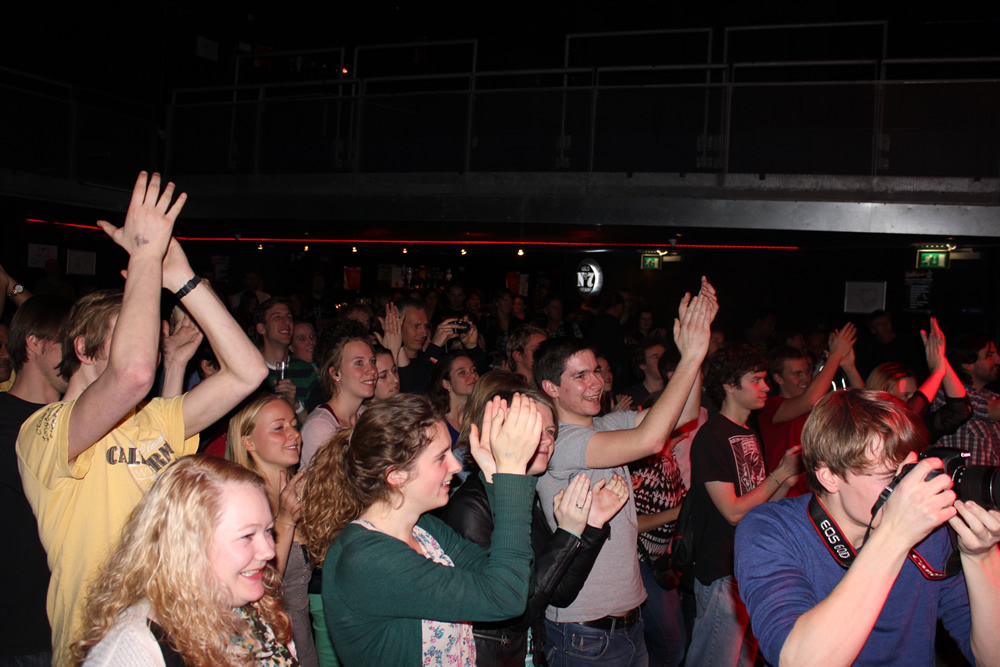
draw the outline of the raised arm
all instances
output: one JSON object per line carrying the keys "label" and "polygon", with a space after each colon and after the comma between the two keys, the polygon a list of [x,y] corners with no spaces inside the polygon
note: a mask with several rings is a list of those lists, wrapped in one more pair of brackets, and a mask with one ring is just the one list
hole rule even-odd
{"label": "raised arm", "polygon": [[930,321],[930,333],[921,329],[921,335],[925,348],[926,359],[930,373],[919,389],[920,393],[927,399],[928,403],[933,403],[939,389],[943,386],[945,395],[952,398],[960,398],[966,395],[966,389],[948,361],[945,352],[946,347],[944,335],[940,328],[936,319],[932,317]]}
{"label": "raised arm", "polygon": [[688,294],[680,301],[679,316],[674,323],[674,338],[681,355],[677,368],[659,400],[647,411],[640,411],[636,417],[636,428],[627,430],[597,432],[591,438],[587,447],[586,463],[589,468],[609,468],[631,462],[659,452],[678,421],[700,372],[701,365],[706,355],[710,338],[710,327],[718,309],[714,288],[703,278],[701,292],[692,299]]}
{"label": "raised arm", "polygon": [[[162,278],[161,267],[165,251],[169,243],[174,223],[187,197],[182,193],[171,206],[175,186],[170,182],[160,194],[160,175],[141,172],[136,182],[123,228],[117,228],[105,221],[98,222],[102,229],[129,254],[128,270],[121,309],[112,333],[105,369],[81,394],[70,416],[68,454],[70,463],[105,435],[146,396],[155,379],[160,333],[159,303]],[[82,340],[78,339],[78,355],[82,350]],[[87,359],[85,363],[90,365],[99,360]],[[89,372],[82,367],[79,372]]]}
{"label": "raised arm", "polygon": [[849,354],[850,366],[853,370],[853,348],[856,338],[856,329],[852,323],[847,323],[842,330],[836,331],[830,336],[829,347],[829,356],[826,363],[819,373],[812,380],[802,395],[783,401],[776,412],[773,419],[774,423],[781,423],[793,420],[811,411],[814,406],[829,390],[837,371],[845,359]]}
{"label": "raised arm", "polygon": [[176,240],[171,240],[163,260],[163,287],[179,296],[181,303],[202,330],[218,359],[220,370],[197,385],[184,397],[183,406],[186,438],[192,437],[225,415],[261,384],[267,375],[267,368],[260,353],[210,287],[194,274],[182,249]]}

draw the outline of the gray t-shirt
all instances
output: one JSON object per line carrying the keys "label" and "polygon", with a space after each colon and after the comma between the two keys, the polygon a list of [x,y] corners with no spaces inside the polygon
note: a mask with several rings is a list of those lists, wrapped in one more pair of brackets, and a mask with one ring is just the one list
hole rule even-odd
{"label": "gray t-shirt", "polygon": [[[634,498],[630,490],[630,496],[625,506],[610,522],[611,532],[610,539],[603,547],[585,584],[573,604],[565,608],[547,607],[546,618],[555,622],[580,622],[598,619],[611,614],[619,614],[639,606],[646,598],[639,571],[636,545],[638,529]],[[591,469],[586,467],[586,453],[589,440],[596,431],[628,430],[635,427],[636,412],[624,411],[594,419],[594,429],[560,422],[558,436],[548,470],[539,480],[536,489],[551,529],[557,528],[553,513],[553,500],[558,491],[566,488],[573,477],[582,472],[590,476],[592,484],[602,478],[610,480],[614,472],[623,477],[631,490],[629,473],[626,465],[605,469]]]}

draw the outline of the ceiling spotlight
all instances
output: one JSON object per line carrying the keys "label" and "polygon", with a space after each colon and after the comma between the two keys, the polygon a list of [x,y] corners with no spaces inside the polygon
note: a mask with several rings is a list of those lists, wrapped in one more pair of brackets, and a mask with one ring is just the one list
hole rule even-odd
{"label": "ceiling spotlight", "polygon": [[352,252],[355,253],[357,252],[357,250],[356,246],[352,246]]}
{"label": "ceiling spotlight", "polygon": [[463,255],[463,256],[467,254],[466,250],[464,248],[462,249],[461,250],[461,255]]}
{"label": "ceiling spotlight", "polygon": [[309,246],[307,245],[304,246],[304,251],[308,252],[307,251],[309,250]]}
{"label": "ceiling spotlight", "polygon": [[517,254],[519,255],[517,256],[523,256],[524,254],[524,253],[523,249],[519,249]]}
{"label": "ceiling spotlight", "polygon": [[263,248],[262,244],[259,244],[258,246],[258,250],[262,250]]}
{"label": "ceiling spotlight", "polygon": [[407,254],[407,248],[404,247],[402,251],[403,254]]}

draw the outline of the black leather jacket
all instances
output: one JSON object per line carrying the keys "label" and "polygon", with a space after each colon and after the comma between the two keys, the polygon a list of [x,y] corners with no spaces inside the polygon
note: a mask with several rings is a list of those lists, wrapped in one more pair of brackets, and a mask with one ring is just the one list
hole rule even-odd
{"label": "black leather jacket", "polygon": [[[531,541],[534,554],[534,586],[522,616],[497,623],[476,623],[474,629],[478,665],[524,667],[527,648],[527,629],[531,627],[534,665],[544,665],[544,613],[547,606],[565,607],[573,602],[585,582],[604,543],[610,536],[610,526],[599,530],[587,525],[581,540],[564,530],[551,531],[536,494],[531,523]],[[441,512],[441,518],[467,539],[486,549],[490,547],[494,523],[481,473],[471,474]]]}

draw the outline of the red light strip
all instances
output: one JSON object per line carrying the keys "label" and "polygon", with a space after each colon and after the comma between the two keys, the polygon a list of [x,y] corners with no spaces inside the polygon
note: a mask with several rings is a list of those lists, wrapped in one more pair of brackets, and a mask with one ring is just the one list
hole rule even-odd
{"label": "red light strip", "polygon": [[[265,242],[292,243],[322,243],[362,245],[367,244],[430,245],[497,245],[538,246],[566,246],[583,247],[664,248],[667,244],[633,243],[575,242],[563,241],[556,242],[548,241],[457,240],[338,239],[302,238],[240,237],[194,237],[176,236],[177,240],[190,241],[220,241],[261,243]],[[798,250],[799,246],[753,245],[700,244],[685,244],[677,243],[671,248],[716,249],[757,249],[780,250]],[[25,221],[95,230],[100,231],[98,227],[87,225],[32,219]]]}

